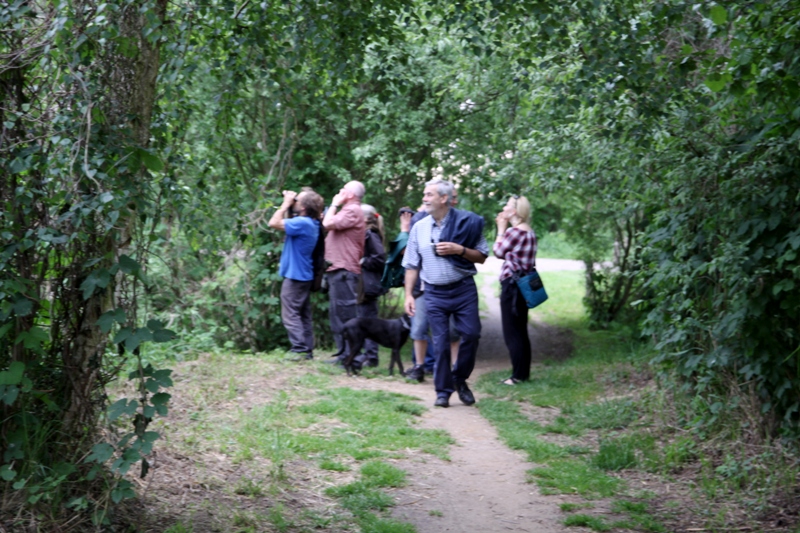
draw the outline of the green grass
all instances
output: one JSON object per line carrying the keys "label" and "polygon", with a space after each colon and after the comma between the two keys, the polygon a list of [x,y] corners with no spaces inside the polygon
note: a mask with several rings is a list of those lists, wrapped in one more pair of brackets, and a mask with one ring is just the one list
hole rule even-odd
{"label": "green grass", "polygon": [[[541,275],[551,299],[534,311],[537,319],[562,328],[569,328],[574,336],[574,351],[569,358],[533,366],[530,381],[511,387],[499,384],[508,372],[496,372],[483,375],[475,386],[486,395],[478,405],[480,411],[497,429],[499,434],[509,447],[524,451],[529,461],[541,465],[528,470],[528,477],[545,494],[573,494],[589,500],[618,497],[627,494],[628,486],[622,479],[609,473],[659,461],[654,438],[640,429],[644,415],[640,402],[628,397],[605,398],[608,387],[625,386],[637,367],[647,355],[643,346],[628,341],[625,332],[591,331],[585,318],[583,303],[583,272],[554,272]],[[565,521],[566,525],[588,527],[596,531],[607,531],[617,526],[600,516],[573,513]],[[628,522],[643,530],[658,531],[658,524],[637,507],[619,508]],[[580,438],[588,432],[598,432],[601,438],[598,450],[575,444],[556,444],[549,436],[557,435],[568,438]],[[521,408],[524,404],[558,410],[550,422],[545,424],[530,420]],[[563,504],[563,512],[574,512],[592,504]],[[680,457],[677,446],[672,455]]]}
{"label": "green grass", "polygon": [[320,456],[334,464],[336,456],[348,456],[358,461],[387,456],[406,449],[418,449],[444,459],[447,459],[447,447],[454,441],[444,430],[421,429],[414,427],[413,421],[425,410],[412,397],[381,391],[363,391],[346,388],[320,390],[317,400],[297,406],[290,406],[284,397],[255,409],[243,416],[243,425],[234,430],[238,453],[255,454],[269,459],[275,464],[283,463],[291,456],[311,457]]}
{"label": "green grass", "polygon": [[610,476],[583,460],[579,459],[559,459],[548,462],[548,466],[535,468],[528,471],[529,476],[541,488],[543,493],[550,494],[576,494],[589,499],[593,499],[613,496],[625,488],[625,483],[618,478]]}
{"label": "green grass", "polygon": [[564,525],[570,527],[586,527],[591,529],[594,531],[608,531],[613,528],[605,522],[602,518],[594,516],[582,514],[575,514],[568,517],[564,520]]}
{"label": "green grass", "polygon": [[324,491],[327,495],[339,499],[342,506],[352,513],[362,532],[371,531],[378,533],[412,533],[416,530],[412,525],[377,516],[374,512],[383,512],[394,505],[394,501],[392,497],[380,489],[405,486],[406,476],[405,472],[387,463],[378,461],[373,461],[363,465],[360,470],[361,476],[360,480],[344,485],[329,488]]}
{"label": "green grass", "polygon": [[[286,365],[283,350],[260,354],[208,354],[201,363],[188,362],[181,370],[180,392],[182,420],[160,419],[154,422],[155,429],[170,430],[170,446],[179,452],[199,456],[208,453],[225,457],[234,464],[241,464],[246,475],[227,485],[210,471],[203,481],[209,491],[218,491],[254,503],[216,509],[224,530],[239,532],[335,530],[372,531],[378,533],[413,533],[414,527],[383,515],[395,503],[388,491],[406,483],[406,473],[391,464],[392,460],[406,457],[409,450],[446,459],[453,440],[444,430],[422,429],[418,422],[427,409],[416,397],[382,391],[357,390],[334,386],[342,369],[316,362]],[[330,486],[328,495],[336,499],[337,505],[324,511],[304,507],[295,501],[283,501],[281,496],[294,489],[296,464],[306,464],[309,472]],[[280,386],[255,391],[252,386],[263,378],[275,378]],[[173,533],[191,532],[191,519],[181,521],[172,526]],[[357,480],[350,483],[340,481],[351,470],[357,471]],[[251,512],[263,503],[263,497],[275,502],[260,512]]]}
{"label": "green grass", "polygon": [[563,503],[558,505],[562,512],[573,512],[577,510],[591,508],[595,506],[590,503]]}
{"label": "green grass", "polygon": [[578,259],[578,250],[572,243],[568,242],[563,232],[552,232],[550,233],[537,233],[537,243],[538,249],[537,256],[542,258],[565,259]]}
{"label": "green grass", "polygon": [[555,272],[545,272],[539,273],[548,296],[548,300],[543,303],[532,311],[533,315],[548,324],[577,329],[585,328],[587,325],[582,300],[585,289],[585,276],[583,271],[559,271]]}

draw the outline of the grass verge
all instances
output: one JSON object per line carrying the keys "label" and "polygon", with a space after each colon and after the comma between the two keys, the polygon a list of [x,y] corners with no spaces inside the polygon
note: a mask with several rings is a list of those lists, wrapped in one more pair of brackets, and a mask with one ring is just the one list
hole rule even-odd
{"label": "grass verge", "polygon": [[342,372],[320,362],[286,363],[283,351],[266,354],[211,354],[177,365],[170,417],[154,422],[154,428],[167,437],[159,449],[160,461],[169,466],[173,479],[155,479],[148,495],[151,502],[170,501],[169,514],[160,518],[174,531],[228,531],[242,533],[261,531],[359,531],[381,533],[413,533],[413,526],[389,518],[388,511],[395,503],[387,489],[404,485],[406,473],[392,464],[411,455],[425,454],[445,459],[452,439],[445,431],[419,429],[417,422],[426,409],[414,398],[384,391],[356,390],[337,386],[333,375]]}
{"label": "grass verge", "polygon": [[[547,272],[541,275],[550,299],[530,314],[536,323],[571,330],[574,335],[574,354],[566,360],[544,360],[533,366],[530,381],[510,387],[500,383],[508,372],[483,374],[476,388],[487,396],[477,404],[482,414],[493,424],[509,447],[526,452],[528,460],[537,465],[528,471],[529,480],[539,486],[541,493],[568,495],[573,501],[562,506],[567,526],[586,527],[598,532],[619,529],[660,532],[700,526],[709,531],[726,531],[732,528],[759,530],[769,521],[768,509],[777,510],[770,502],[797,487],[797,460],[782,457],[773,448],[756,457],[742,453],[742,442],[718,437],[712,445],[702,440],[709,435],[698,431],[691,424],[694,401],[671,390],[655,387],[655,371],[649,365],[653,349],[647,344],[632,340],[627,330],[591,331],[583,315],[583,272]],[[800,531],[789,518],[776,531]],[[782,504],[790,513],[797,505]],[[772,477],[760,475],[772,471]],[[789,472],[788,477],[777,472]]]}

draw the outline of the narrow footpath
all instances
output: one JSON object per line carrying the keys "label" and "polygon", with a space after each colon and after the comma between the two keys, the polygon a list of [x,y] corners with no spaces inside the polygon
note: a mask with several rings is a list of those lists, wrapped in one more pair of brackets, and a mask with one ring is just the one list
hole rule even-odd
{"label": "narrow footpath", "polygon": [[[435,397],[431,378],[421,384],[360,378],[347,380],[348,387],[391,391],[420,398],[430,409],[422,415],[422,427],[447,431],[456,442],[450,449],[451,461],[444,461],[421,453],[397,465],[409,472],[408,486],[394,491],[397,504],[393,511],[394,518],[414,524],[419,533],[437,533],[445,531],[485,533],[499,531],[547,533],[576,532],[575,528],[565,528],[561,523],[563,516],[558,506],[561,500],[558,496],[541,496],[536,485],[526,482],[526,470],[537,466],[526,461],[523,454],[510,450],[499,439],[493,426],[481,416],[476,408],[462,405],[455,394],[451,399],[451,408],[432,408]],[[482,312],[482,333],[476,367],[469,382],[473,384],[482,373],[511,367],[502,337],[497,278],[501,261],[490,257],[479,271],[487,274],[480,289],[482,298],[488,305],[488,311]],[[558,346],[550,347],[544,345],[554,341],[544,325],[528,326],[535,352],[559,350],[564,344],[557,340]],[[539,271],[582,269],[582,263],[575,261],[557,261],[539,260]],[[480,402],[480,393],[475,392],[476,399]]]}

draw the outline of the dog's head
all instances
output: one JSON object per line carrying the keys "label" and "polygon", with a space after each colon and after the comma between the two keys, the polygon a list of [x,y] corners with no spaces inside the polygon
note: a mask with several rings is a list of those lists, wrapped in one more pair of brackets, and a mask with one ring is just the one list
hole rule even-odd
{"label": "dog's head", "polygon": [[403,329],[408,330],[412,329],[411,328],[411,321],[410,317],[406,314],[403,314],[399,319],[402,325]]}

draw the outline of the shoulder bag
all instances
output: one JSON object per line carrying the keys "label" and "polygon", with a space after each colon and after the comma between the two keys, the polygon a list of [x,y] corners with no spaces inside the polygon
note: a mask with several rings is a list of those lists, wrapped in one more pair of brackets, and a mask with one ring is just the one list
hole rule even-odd
{"label": "shoulder bag", "polygon": [[548,296],[546,292],[541,279],[535,267],[531,271],[523,276],[514,275],[514,279],[524,298],[529,309],[536,307],[548,299]]}

